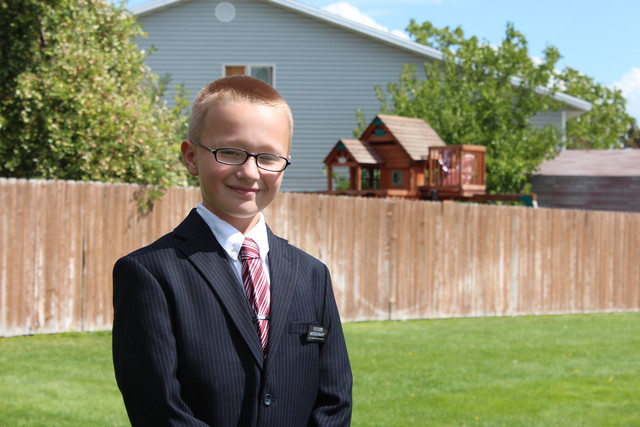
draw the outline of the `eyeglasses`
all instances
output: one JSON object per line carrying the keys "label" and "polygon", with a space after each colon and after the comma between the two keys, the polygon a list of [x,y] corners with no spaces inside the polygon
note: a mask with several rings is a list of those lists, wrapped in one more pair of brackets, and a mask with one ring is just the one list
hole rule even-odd
{"label": "eyeglasses", "polygon": [[275,154],[267,153],[263,153],[253,154],[241,149],[224,147],[216,149],[211,149],[203,145],[197,141],[192,141],[194,144],[198,145],[212,153],[216,161],[222,164],[231,165],[243,165],[250,156],[255,158],[257,167],[264,170],[274,172],[280,172],[285,170],[291,163],[287,158]]}

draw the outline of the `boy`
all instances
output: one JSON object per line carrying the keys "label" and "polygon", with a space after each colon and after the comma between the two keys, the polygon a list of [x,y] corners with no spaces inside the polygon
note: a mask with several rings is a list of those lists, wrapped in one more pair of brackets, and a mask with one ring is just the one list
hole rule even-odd
{"label": "boy", "polygon": [[328,270],[322,263],[272,234],[261,213],[278,192],[289,157],[293,123],[289,107],[276,90],[256,78],[238,76],[215,80],[201,90],[193,104],[188,137],[180,147],[187,170],[199,179],[203,200],[175,230],[154,243],[120,259],[114,267],[114,305],[113,352],[116,377],[132,425],[301,426],[344,426],[350,424],[352,375]]}

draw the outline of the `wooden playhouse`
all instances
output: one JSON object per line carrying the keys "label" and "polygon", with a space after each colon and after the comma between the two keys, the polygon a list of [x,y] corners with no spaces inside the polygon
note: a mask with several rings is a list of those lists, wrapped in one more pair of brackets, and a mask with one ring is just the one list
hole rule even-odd
{"label": "wooden playhouse", "polygon": [[[324,163],[327,169],[327,179],[328,193],[370,197],[392,197],[412,199],[461,199],[477,197],[485,194],[485,147],[469,145],[447,145],[423,119],[378,114],[358,139],[340,139],[325,158]],[[346,170],[341,176],[345,176],[339,188],[335,188],[336,177]]]}

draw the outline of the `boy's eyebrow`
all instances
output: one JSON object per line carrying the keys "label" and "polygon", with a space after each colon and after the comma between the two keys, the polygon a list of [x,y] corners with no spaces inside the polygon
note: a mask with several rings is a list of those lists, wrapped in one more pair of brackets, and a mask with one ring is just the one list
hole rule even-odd
{"label": "boy's eyebrow", "polygon": [[255,151],[255,152],[247,150],[241,146],[237,146],[242,144],[242,140],[226,139],[221,139],[216,142],[216,147],[212,147],[207,144],[203,144],[199,141],[191,141],[193,142],[197,142],[206,147],[210,149],[227,148],[238,148],[254,154],[261,153],[269,154],[273,154],[286,157],[289,156],[289,152],[286,149],[287,153],[283,155],[276,152],[276,151],[268,149],[260,149]]}

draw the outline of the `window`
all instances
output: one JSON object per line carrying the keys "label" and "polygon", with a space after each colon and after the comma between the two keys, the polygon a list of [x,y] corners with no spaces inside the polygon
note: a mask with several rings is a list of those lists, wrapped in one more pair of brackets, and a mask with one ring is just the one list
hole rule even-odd
{"label": "window", "polygon": [[401,186],[403,182],[403,176],[402,171],[393,171],[392,174],[392,185],[395,186]]}
{"label": "window", "polygon": [[364,190],[376,190],[380,188],[380,169],[372,168],[363,168],[361,176],[361,188]]}
{"label": "window", "polygon": [[237,75],[248,75],[259,79],[267,83],[272,86],[274,86],[273,71],[274,67],[270,65],[224,65],[224,75],[225,77]]}

